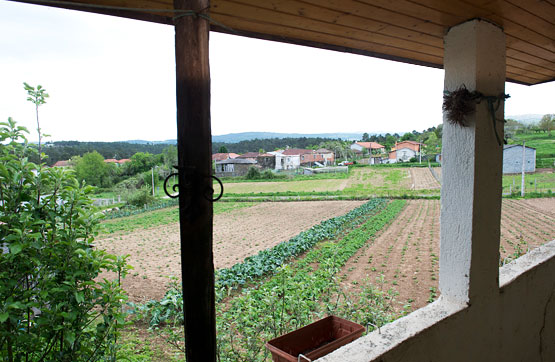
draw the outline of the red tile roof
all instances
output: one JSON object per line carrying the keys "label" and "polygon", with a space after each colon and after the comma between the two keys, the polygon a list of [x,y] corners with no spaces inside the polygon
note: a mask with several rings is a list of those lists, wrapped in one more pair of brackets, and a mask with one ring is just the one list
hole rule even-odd
{"label": "red tile roof", "polygon": [[53,166],[54,167],[65,167],[70,166],[70,161],[68,160],[59,160],[61,161],[57,161]]}
{"label": "red tile roof", "polygon": [[367,149],[377,149],[384,148],[384,146],[376,142],[357,142],[355,143]]}
{"label": "red tile roof", "polygon": [[129,159],[123,159],[119,160],[115,159],[105,159],[104,162],[109,163],[114,163],[121,164],[132,161]]}
{"label": "red tile roof", "polygon": [[315,151],[308,149],[287,149],[281,154],[286,155],[300,155],[307,154],[311,154]]}
{"label": "red tile roof", "polygon": [[212,160],[215,161],[220,161],[228,159],[233,159],[238,157],[239,155],[235,153],[216,153],[212,155]]}
{"label": "red tile roof", "polygon": [[246,153],[241,155],[236,158],[238,158],[242,159],[249,158],[257,158],[260,154],[257,152],[248,152]]}
{"label": "red tile roof", "polygon": [[408,148],[418,152],[420,147],[421,143],[420,143],[413,141],[400,141],[402,142],[397,142],[395,148],[396,149],[398,150],[402,148]]}

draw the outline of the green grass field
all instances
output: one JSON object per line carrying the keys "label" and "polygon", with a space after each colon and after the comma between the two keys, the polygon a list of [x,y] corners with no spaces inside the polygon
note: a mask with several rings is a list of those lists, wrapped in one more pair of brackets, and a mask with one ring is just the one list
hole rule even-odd
{"label": "green grass field", "polygon": [[250,182],[224,182],[225,196],[240,196],[276,195],[289,195],[293,193],[305,196],[311,194],[319,195],[326,194],[346,196],[383,196],[422,195],[439,194],[439,190],[411,190],[411,179],[408,167],[390,167],[386,168],[380,167],[367,166],[349,168],[348,178],[318,178],[310,179],[306,176],[296,181]]}
{"label": "green grass field", "polygon": [[[525,192],[547,192],[547,190],[555,191],[555,173],[536,173],[532,174],[525,174]],[[503,175],[503,193],[514,192],[520,192],[521,186],[521,175]]]}
{"label": "green grass field", "polygon": [[551,136],[547,133],[539,133],[519,134],[514,136],[509,143],[512,144],[526,142],[526,146],[532,147],[536,149],[536,168],[554,168],[555,156],[555,131],[552,131]]}

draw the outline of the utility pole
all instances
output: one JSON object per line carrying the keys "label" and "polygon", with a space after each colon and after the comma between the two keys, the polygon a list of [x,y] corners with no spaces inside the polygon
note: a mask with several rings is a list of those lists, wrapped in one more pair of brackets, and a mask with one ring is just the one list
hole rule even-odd
{"label": "utility pole", "polygon": [[522,165],[521,184],[521,196],[524,197],[525,193],[525,141],[523,141],[523,146],[522,144],[523,149],[522,154]]}

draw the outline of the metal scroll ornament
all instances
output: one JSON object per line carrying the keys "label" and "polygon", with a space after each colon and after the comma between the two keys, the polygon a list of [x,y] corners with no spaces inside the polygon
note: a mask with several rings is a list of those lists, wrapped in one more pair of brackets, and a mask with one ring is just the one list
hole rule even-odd
{"label": "metal scroll ornament", "polygon": [[[174,184],[171,188],[172,194],[168,189],[168,181],[174,176],[179,176],[179,172],[174,172],[167,176],[165,180],[163,185],[164,191],[168,197],[173,198],[178,198],[181,190],[183,190],[188,193],[190,193],[192,188],[192,182],[191,180],[194,173],[188,171],[185,176],[186,182],[183,187],[178,183]],[[214,193],[214,189],[212,187],[208,187],[203,195],[205,199],[212,202],[216,202],[222,198],[224,192],[224,188],[223,184],[221,180],[215,176],[210,175],[208,176],[204,176],[215,180],[219,183],[220,187],[220,191],[219,195],[215,198],[213,197]],[[173,167],[179,170],[181,169],[178,166]]]}

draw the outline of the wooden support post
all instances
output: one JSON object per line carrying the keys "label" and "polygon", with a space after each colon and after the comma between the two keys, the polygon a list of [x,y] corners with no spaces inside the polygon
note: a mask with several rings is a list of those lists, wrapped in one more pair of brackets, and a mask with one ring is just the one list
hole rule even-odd
{"label": "wooden support post", "polygon": [[[212,187],[211,170],[210,76],[209,63],[209,23],[205,18],[193,15],[180,16],[176,13],[175,28],[176,83],[179,179],[179,195],[182,278],[184,309],[186,357],[188,362],[216,362],[216,343],[213,254],[212,247],[213,213],[210,191]],[[179,10],[193,10],[194,12],[208,14],[209,0],[174,0],[174,9]]]}

